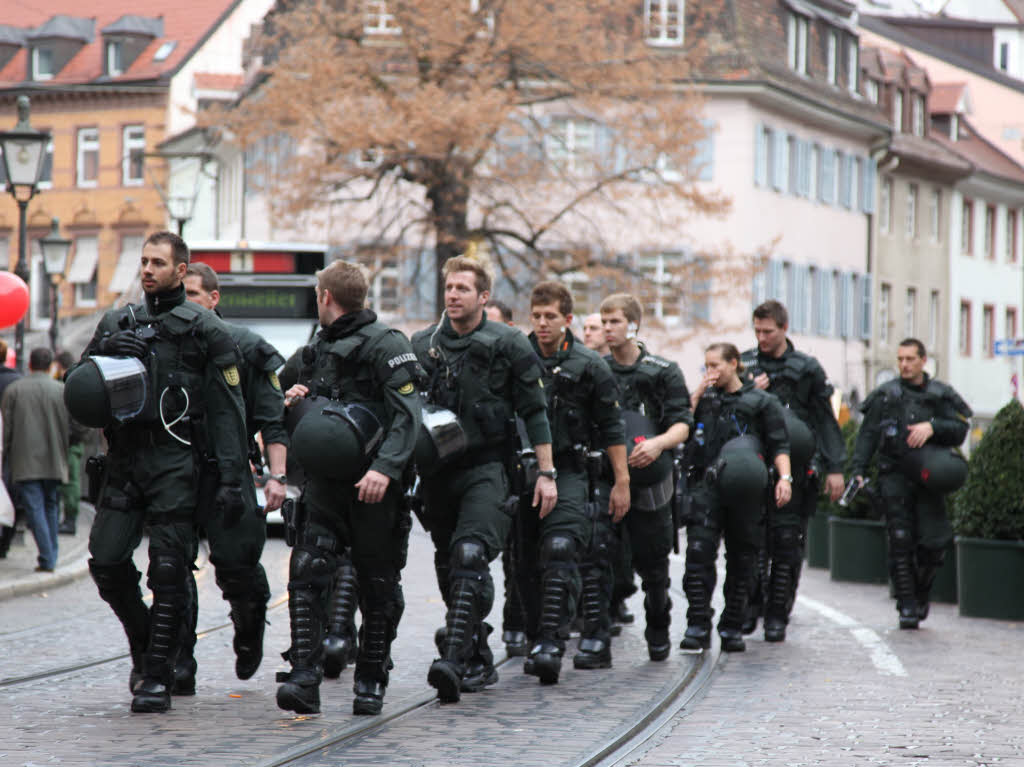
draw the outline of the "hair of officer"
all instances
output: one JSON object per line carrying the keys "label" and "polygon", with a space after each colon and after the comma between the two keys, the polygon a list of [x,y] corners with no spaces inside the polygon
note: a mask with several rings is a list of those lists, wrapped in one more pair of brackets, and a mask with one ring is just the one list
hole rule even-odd
{"label": "hair of officer", "polygon": [[531,309],[535,306],[557,304],[560,314],[567,316],[573,313],[573,301],[571,293],[565,285],[556,281],[546,281],[537,284],[532,291],[530,302]]}
{"label": "hair of officer", "polygon": [[912,346],[916,348],[917,353],[920,358],[925,359],[927,355],[925,345],[919,340],[915,338],[905,338],[899,342],[898,347],[908,347]]}
{"label": "hair of officer", "polygon": [[71,369],[74,363],[74,358],[70,351],[63,350],[55,355],[54,360],[59,365],[65,370]]}
{"label": "hair of officer", "polygon": [[38,347],[31,350],[29,357],[29,369],[33,371],[44,371],[48,370],[53,360],[53,355],[50,349],[45,347]]}
{"label": "hair of officer", "polygon": [[504,322],[509,323],[513,322],[513,312],[510,306],[503,302],[497,299],[490,299],[484,308],[494,308],[498,310]]}
{"label": "hair of officer", "polygon": [[452,274],[458,272],[470,272],[474,274],[477,293],[490,292],[493,281],[491,273],[487,267],[479,258],[462,255],[452,257],[446,260],[442,268],[442,276],[446,279]]}
{"label": "hair of officer", "polygon": [[600,306],[600,313],[603,314],[609,313],[617,310],[621,310],[627,321],[636,324],[638,329],[642,321],[643,311],[640,303],[632,294],[620,293],[608,296],[602,302]]}
{"label": "hair of officer", "polygon": [[0,366],[5,364],[8,347],[7,343],[2,339],[0,339]]}
{"label": "hair of officer", "polygon": [[172,232],[165,230],[161,230],[150,234],[146,239],[143,246],[151,244],[155,245],[166,244],[170,245],[172,253],[172,258],[175,265],[180,264],[188,265],[190,262],[190,254],[188,246],[180,236]]}
{"label": "hair of officer", "polygon": [[368,282],[363,269],[360,265],[342,260],[337,260],[316,272],[317,286],[320,290],[325,290],[329,292],[335,302],[346,312],[353,312],[363,309],[368,291]]}
{"label": "hair of officer", "polygon": [[737,362],[737,373],[741,373],[743,369],[739,350],[735,345],[727,342],[717,342],[710,345],[705,349],[705,353],[710,352],[718,352],[724,361],[729,362]]}
{"label": "hair of officer", "polygon": [[768,319],[773,320],[777,326],[781,328],[788,326],[788,312],[785,306],[780,302],[771,298],[757,306],[753,311],[753,319],[759,319],[763,320]]}
{"label": "hair of officer", "polygon": [[200,278],[200,284],[203,290],[207,293],[211,293],[215,291],[219,291],[219,280],[217,274],[208,264],[201,262],[189,263],[185,276],[196,276]]}

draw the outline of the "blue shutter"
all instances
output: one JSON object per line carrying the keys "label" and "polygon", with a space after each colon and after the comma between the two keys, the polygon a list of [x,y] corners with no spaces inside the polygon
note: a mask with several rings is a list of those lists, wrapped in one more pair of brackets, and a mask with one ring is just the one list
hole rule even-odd
{"label": "blue shutter", "polygon": [[772,186],[778,191],[785,191],[788,176],[786,159],[788,154],[788,142],[787,133],[780,131],[772,131],[773,142],[773,156],[774,162],[772,170]]}
{"label": "blue shutter", "polygon": [[850,190],[849,155],[839,152],[837,154],[837,160],[839,181],[838,186],[838,204],[844,207],[850,208]]}
{"label": "blue shutter", "polygon": [[812,171],[810,166],[811,154],[811,146],[809,141],[804,140],[799,143],[800,168],[799,177],[799,194],[803,197],[808,197],[810,190],[810,175]]}
{"label": "blue shutter", "polygon": [[839,336],[845,339],[852,337],[854,297],[854,276],[850,273],[842,273],[840,280],[841,295],[839,296],[840,308],[839,319],[840,317]]}
{"label": "blue shutter", "polygon": [[794,265],[794,288],[790,306],[791,323],[793,331],[797,333],[804,333],[807,329],[807,311],[808,266],[804,265]]}
{"label": "blue shutter", "polygon": [[758,123],[755,128],[754,176],[754,182],[756,186],[763,187],[767,186],[767,152],[768,148],[767,135],[767,129],[763,123]]}
{"label": "blue shutter", "polygon": [[861,202],[862,211],[869,214],[873,214],[876,208],[875,204],[877,171],[877,162],[872,158],[866,158],[863,167],[863,198]]}
{"label": "blue shutter", "polygon": [[696,143],[696,153],[694,161],[694,167],[698,180],[705,181],[713,181],[714,165],[714,123],[705,119],[702,123],[706,133],[705,137]]}
{"label": "blue shutter", "polygon": [[754,309],[768,298],[768,284],[771,262],[763,262],[759,266],[755,266],[755,271],[752,278],[751,294],[752,304]]}
{"label": "blue shutter", "polygon": [[766,299],[777,299],[785,289],[782,285],[783,275],[783,262],[776,260],[772,260],[769,265],[768,272],[768,280],[766,288]]}
{"label": "blue shutter", "polygon": [[834,149],[823,149],[821,154],[822,158],[822,169],[819,187],[819,198],[823,203],[831,205],[835,202],[835,167],[836,153]]}
{"label": "blue shutter", "polygon": [[865,274],[861,276],[860,282],[862,287],[861,292],[862,303],[861,312],[860,337],[865,340],[870,340],[871,336],[872,320],[872,274]]}

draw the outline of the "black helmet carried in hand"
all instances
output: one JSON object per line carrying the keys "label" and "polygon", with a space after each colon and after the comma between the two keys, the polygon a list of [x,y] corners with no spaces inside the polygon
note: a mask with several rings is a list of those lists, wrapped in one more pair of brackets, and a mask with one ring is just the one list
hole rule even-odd
{"label": "black helmet carried in hand", "polygon": [[968,471],[968,462],[955,448],[926,444],[921,447],[907,450],[901,462],[901,467],[905,475],[931,492],[944,495],[956,491],[965,483]]}
{"label": "black helmet carried in hand", "polygon": [[467,436],[455,413],[445,408],[425,402],[422,407],[422,425],[417,436],[414,452],[414,459],[416,467],[421,476],[430,476],[444,466],[462,456],[468,445]]}
{"label": "black helmet carried in hand", "polygon": [[305,413],[296,413],[297,419],[291,438],[291,450],[306,476],[341,481],[356,481],[365,473],[384,437],[383,428],[374,413],[364,406],[329,400],[321,400],[312,402],[312,407],[306,406]]}
{"label": "black helmet carried in hand", "polygon": [[816,447],[814,435],[810,428],[789,407],[784,407],[783,411],[790,444],[792,475],[798,477],[805,474],[815,453]]}
{"label": "black helmet carried in hand", "polygon": [[[662,482],[671,475],[672,467],[672,458],[671,451],[664,450],[654,462],[642,468],[629,466],[630,481],[631,487],[648,487]],[[622,410],[625,427],[627,458],[631,455],[634,448],[643,441],[656,436],[660,433],[653,421],[647,415],[631,410]]]}
{"label": "black helmet carried in hand", "polygon": [[716,483],[723,502],[733,508],[758,506],[762,503],[768,480],[768,472],[764,459],[763,447],[759,439],[751,434],[745,434],[731,439],[723,445],[714,466]]}
{"label": "black helmet carried in hand", "polygon": [[70,371],[65,380],[64,389],[64,401],[69,412],[74,419],[87,427],[102,428],[130,421],[144,411],[149,393],[148,375],[144,365],[139,359],[128,357],[91,356]]}

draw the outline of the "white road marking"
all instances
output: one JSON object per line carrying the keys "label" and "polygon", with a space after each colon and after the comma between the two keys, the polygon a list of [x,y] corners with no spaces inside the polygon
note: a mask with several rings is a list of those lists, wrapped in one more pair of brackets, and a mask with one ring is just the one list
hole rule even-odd
{"label": "white road marking", "polygon": [[817,612],[827,619],[843,628],[849,629],[856,641],[869,652],[872,663],[880,673],[897,676],[907,676],[907,672],[898,658],[875,631],[860,624],[850,616],[809,597],[798,595],[797,601],[803,605]]}

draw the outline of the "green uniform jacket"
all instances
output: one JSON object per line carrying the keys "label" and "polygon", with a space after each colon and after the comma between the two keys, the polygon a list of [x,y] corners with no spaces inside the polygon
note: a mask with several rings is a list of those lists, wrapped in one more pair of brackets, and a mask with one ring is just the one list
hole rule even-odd
{"label": "green uniform jacket", "polygon": [[619,384],[622,408],[643,413],[655,422],[662,434],[676,423],[683,423],[692,428],[694,422],[691,410],[690,397],[683,374],[676,363],[650,353],[641,343],[639,359],[633,364],[628,366],[617,363],[612,355],[604,357]]}
{"label": "green uniform jacket", "polygon": [[889,461],[898,462],[910,448],[906,445],[907,428],[913,423],[930,422],[935,432],[929,441],[937,445],[953,447],[961,444],[968,433],[971,409],[954,389],[946,384],[930,378],[925,374],[922,386],[915,386],[901,379],[890,381],[877,388],[865,399],[860,408],[864,415],[856,441],[851,470],[854,476],[863,476],[876,450]]}
{"label": "green uniform jacket", "polygon": [[159,296],[147,296],[144,303],[110,310],[105,313],[83,355],[83,359],[94,354],[103,338],[131,326],[133,315],[135,326],[155,329],[155,336],[149,343],[150,351],[145,363],[149,372],[150,401],[143,413],[124,426],[110,428],[114,435],[123,432],[127,436],[140,431],[163,430],[158,409],[161,396],[164,392],[164,420],[171,421],[185,409],[184,391],[188,391],[188,409],[191,414],[203,414],[208,448],[217,461],[222,485],[243,486],[252,485],[248,461],[245,410],[241,387],[240,354],[227,326],[212,312],[185,300],[184,289],[180,287]]}
{"label": "green uniform jacket", "polygon": [[289,442],[284,423],[284,398],[281,386],[275,371],[284,363],[284,359],[271,344],[257,334],[242,326],[227,323],[228,330],[239,348],[243,361],[241,372],[243,397],[245,402],[247,434],[251,437],[260,432],[264,444],[278,443],[287,446]]}
{"label": "green uniform jacket", "polygon": [[399,482],[411,457],[422,420],[421,400],[417,392],[417,382],[424,375],[404,334],[379,322],[374,311],[364,309],[342,316],[329,326],[320,330],[312,343],[296,354],[301,362],[298,381],[310,388],[310,394],[364,406],[374,412],[386,435],[369,468]]}
{"label": "green uniform jacket", "polygon": [[446,315],[442,321],[414,334],[411,344],[428,377],[428,400],[457,414],[468,439],[468,454],[483,448],[507,448],[508,424],[515,413],[523,419],[530,442],[535,445],[553,442],[546,412],[547,403],[543,389],[541,363],[524,333],[501,323],[491,322],[484,316],[478,326],[465,336],[458,336]]}
{"label": "green uniform jacket", "polygon": [[695,414],[696,421],[704,424],[705,444],[702,455],[695,456],[696,464],[703,468],[709,467],[717,457],[723,445],[731,439],[744,434],[752,434],[759,438],[765,451],[765,458],[770,461],[777,455],[790,453],[789,439],[781,404],[775,396],[754,387],[753,382],[747,381],[737,392],[729,393],[710,386],[698,402]]}
{"label": "green uniform jacket", "polygon": [[786,349],[781,357],[776,358],[762,353],[756,348],[748,350],[741,355],[742,364],[752,378],[764,373],[768,375],[770,383],[767,391],[773,394],[812,430],[825,473],[842,473],[845,462],[845,447],[841,432],[833,411],[830,399],[834,391],[817,359],[810,355],[795,350],[792,342],[787,339]]}
{"label": "green uniform jacket", "polygon": [[[534,334],[528,336],[542,363],[544,388],[548,402],[547,414],[553,435],[553,453],[556,458],[569,455],[577,444],[592,449],[624,444],[625,436],[616,380],[607,364],[601,356],[576,341],[571,331],[566,329],[564,341],[554,355],[547,357],[542,356]],[[590,444],[595,435],[599,444]]]}

